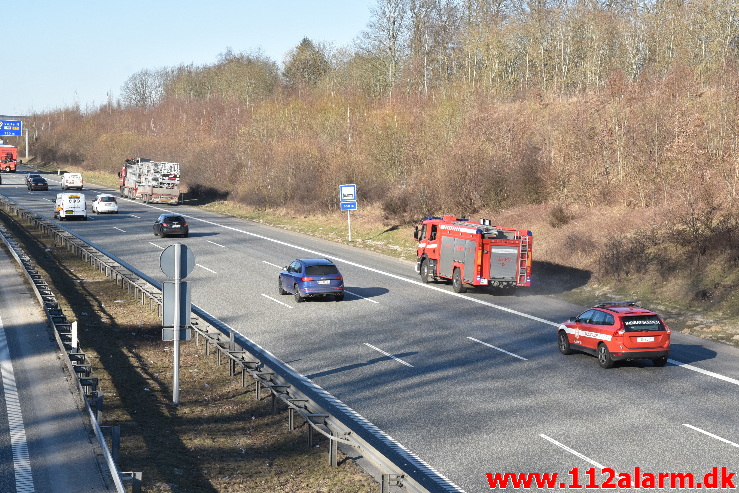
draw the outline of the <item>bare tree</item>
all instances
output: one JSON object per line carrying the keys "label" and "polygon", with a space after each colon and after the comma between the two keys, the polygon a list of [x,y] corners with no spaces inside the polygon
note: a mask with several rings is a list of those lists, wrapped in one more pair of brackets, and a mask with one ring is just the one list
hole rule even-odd
{"label": "bare tree", "polygon": [[162,70],[158,71],[152,71],[145,69],[130,76],[123,85],[121,91],[121,100],[125,106],[148,108],[152,107],[160,101],[163,95],[164,80],[166,72]]}

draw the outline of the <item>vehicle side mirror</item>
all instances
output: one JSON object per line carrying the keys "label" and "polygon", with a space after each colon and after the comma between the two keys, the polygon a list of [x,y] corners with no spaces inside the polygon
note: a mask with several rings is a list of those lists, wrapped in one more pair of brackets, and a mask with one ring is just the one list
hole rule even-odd
{"label": "vehicle side mirror", "polygon": [[285,271],[289,269],[287,268],[289,267],[285,266],[281,269]]}
{"label": "vehicle side mirror", "polygon": [[414,238],[417,242],[419,239],[419,233],[418,226],[415,226],[414,231]]}

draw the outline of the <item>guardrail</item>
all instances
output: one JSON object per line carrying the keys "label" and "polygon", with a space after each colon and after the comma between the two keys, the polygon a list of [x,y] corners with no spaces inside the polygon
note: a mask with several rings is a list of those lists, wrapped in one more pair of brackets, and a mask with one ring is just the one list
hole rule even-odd
{"label": "guardrail", "polygon": [[[194,305],[190,324],[196,335],[196,343],[204,342],[207,355],[213,347],[217,352],[218,364],[225,356],[229,362],[230,376],[241,375],[243,387],[247,385],[247,375],[253,379],[257,399],[261,399],[263,390],[271,395],[273,412],[277,411],[278,402],[282,402],[287,408],[290,429],[294,429],[296,416],[303,419],[308,426],[308,444],[312,445],[316,432],[330,440],[328,456],[331,465],[337,466],[339,444],[353,448],[379,472],[381,493],[389,493],[393,487],[410,492],[457,492],[462,490],[357,413],[320,387],[226,324],[213,317]],[[0,207],[40,231],[55,238],[57,244],[66,246],[68,250],[79,256],[137,298],[144,305],[162,314],[161,283],[150,278],[111,254],[94,246],[61,226],[29,211],[7,197],[0,194]]]}

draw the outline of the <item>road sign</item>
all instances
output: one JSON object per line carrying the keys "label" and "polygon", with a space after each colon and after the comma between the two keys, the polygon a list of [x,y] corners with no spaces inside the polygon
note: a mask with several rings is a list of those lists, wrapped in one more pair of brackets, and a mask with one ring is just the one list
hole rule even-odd
{"label": "road sign", "polygon": [[357,203],[356,201],[352,201],[348,202],[349,201],[343,201],[345,202],[341,202],[340,207],[341,205],[341,210],[344,211],[357,210]]}
{"label": "road sign", "polygon": [[[176,283],[171,281],[166,281],[162,283],[163,306],[162,313],[162,323],[163,327],[174,327],[175,323],[175,311]],[[179,296],[180,294],[179,313],[179,326],[184,327],[189,326],[191,317],[191,302],[190,287],[188,282],[177,283],[180,289]]]}
{"label": "road sign", "polygon": [[22,136],[22,121],[18,120],[0,120],[0,136]]}
{"label": "road sign", "polygon": [[357,201],[356,184],[345,184],[340,186],[340,202],[351,201]]}
{"label": "road sign", "polygon": [[181,248],[180,255],[180,279],[186,278],[193,270],[195,266],[195,258],[193,253],[187,246],[180,244],[174,244],[167,247],[160,255],[160,266],[162,271],[168,278],[176,278],[176,259],[177,247]]}

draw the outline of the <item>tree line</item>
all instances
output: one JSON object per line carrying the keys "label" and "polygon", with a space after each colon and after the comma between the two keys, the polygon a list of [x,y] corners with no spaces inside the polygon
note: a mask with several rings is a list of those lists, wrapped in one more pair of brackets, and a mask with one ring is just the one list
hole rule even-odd
{"label": "tree line", "polygon": [[185,184],[195,191],[223,196],[256,207],[298,207],[302,210],[337,209],[336,190],[340,183],[357,183],[361,199],[381,204],[389,217],[403,221],[422,214],[450,213],[469,214],[528,204],[609,204],[636,208],[670,204],[678,197],[691,208],[733,207],[739,183],[739,6],[735,1],[523,0],[379,0],[371,9],[371,21],[352,46],[337,47],[303,38],[280,64],[258,52],[226,51],[211,65],[146,69],[131,75],[121,89],[120,99],[90,108],[71,107],[30,116],[25,123],[33,136],[32,153],[44,162],[73,163],[85,168],[115,172],[129,156],[181,162]]}

